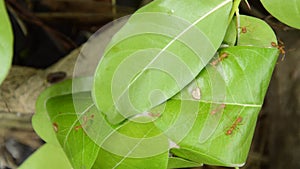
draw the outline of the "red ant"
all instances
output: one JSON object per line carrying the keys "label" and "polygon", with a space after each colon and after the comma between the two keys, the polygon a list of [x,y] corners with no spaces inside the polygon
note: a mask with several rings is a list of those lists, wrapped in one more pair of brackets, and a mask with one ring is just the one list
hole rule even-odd
{"label": "red ant", "polygon": [[244,27],[241,27],[241,32],[243,33],[247,33],[247,29],[246,26],[242,26]]}
{"label": "red ant", "polygon": [[149,112],[148,115],[152,117],[160,117],[161,114],[157,113],[155,113]]}
{"label": "red ant", "polygon": [[237,125],[239,125],[242,121],[243,119],[240,115],[234,122],[231,127],[227,130],[225,134],[227,135],[231,135],[233,132],[237,127]]}
{"label": "red ant", "polygon": [[285,57],[286,51],[284,49],[285,47],[283,42],[279,40],[279,44],[277,46],[276,42],[271,42],[271,46],[276,47],[280,52],[283,56],[281,60],[283,61]]}
{"label": "red ant", "polygon": [[245,34],[247,33],[252,31],[250,30],[254,29],[251,27],[254,27],[248,24],[246,25],[237,27],[240,28],[238,30],[240,31],[239,34],[242,34],[240,33]]}
{"label": "red ant", "polygon": [[228,57],[228,53],[225,53],[225,52],[221,54],[218,59],[215,60],[211,63],[209,63],[213,66],[217,66],[216,65],[223,60]]}
{"label": "red ant", "polygon": [[55,121],[52,125],[53,125],[53,128],[55,132],[58,132],[58,125]]}

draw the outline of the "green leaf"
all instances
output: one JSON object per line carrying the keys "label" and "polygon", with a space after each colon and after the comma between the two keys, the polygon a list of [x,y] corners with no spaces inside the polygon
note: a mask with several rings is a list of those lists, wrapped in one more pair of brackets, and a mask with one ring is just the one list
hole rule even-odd
{"label": "green leaf", "polygon": [[[146,167],[155,168],[166,168],[167,164],[169,144],[167,139],[151,122],[147,122],[147,119],[143,118],[138,120],[140,122],[128,122],[115,129],[106,122],[103,115],[96,110],[89,92],[85,92],[83,93],[73,93],[73,95],[62,95],[50,98],[47,102],[47,111],[49,112],[50,118],[55,129],[58,140],[63,148],[72,164],[76,168],[105,168],[145,168],[145,162],[147,161],[150,163]],[[88,137],[96,131],[97,136]],[[98,155],[99,148],[98,144],[102,147]]]}
{"label": "green leaf", "polygon": [[[87,125],[93,121],[93,116],[85,116],[85,112],[76,112],[74,105],[73,98],[80,98],[82,109],[89,110],[85,105],[90,105],[93,103],[91,99],[90,92],[85,92],[81,93],[77,93],[65,95],[62,95],[50,98],[47,102],[46,107],[58,140],[61,146],[64,150],[74,168],[87,168],[87,169],[92,167],[98,154],[99,146],[92,141],[87,135],[83,129],[84,125]],[[84,116],[85,122],[80,123],[78,116]]]}
{"label": "green leaf", "polygon": [[0,29],[0,84],[1,84],[8,73],[12,62],[13,50],[13,33],[11,27],[9,18],[6,11],[5,6],[4,0],[0,0],[0,22],[1,20]]}
{"label": "green leaf", "polygon": [[210,1],[188,0],[182,1],[174,0],[156,0],[139,10],[131,17],[126,25],[114,36],[96,70],[93,91],[93,96],[96,106],[106,115],[109,122],[116,124],[127,118],[146,111],[162,103],[177,93],[196,77],[198,73],[202,70],[212,57],[219,47],[224,37],[228,23],[228,19],[232,4],[232,0],[220,0]]}
{"label": "green leaf", "polygon": [[53,168],[62,169],[72,169],[72,167],[68,160],[68,159],[65,154],[61,147],[58,147],[51,144],[47,144],[47,143],[41,147],[24,162],[19,168],[20,169],[55,169]]}
{"label": "green leaf", "polygon": [[229,24],[234,16],[234,14],[239,12],[239,6],[241,2],[241,0],[233,0],[233,3],[232,8],[230,14],[229,21],[228,19],[229,23],[228,21]]}
{"label": "green leaf", "polygon": [[[112,165],[121,168],[130,166],[140,168],[145,167],[145,160],[152,164],[147,165],[156,168],[166,168],[167,165],[169,145],[168,140],[165,136],[161,135],[161,131],[155,128],[155,127],[151,122],[147,123],[128,122],[121,126],[115,129],[106,122],[103,115],[95,108],[89,92],[79,92],[71,94],[56,93],[55,90],[60,91],[61,87],[69,88],[71,84],[68,82],[62,83],[53,86],[51,90],[55,93],[51,97],[46,100],[46,111],[48,112],[52,127],[47,129],[55,132],[55,134],[60,144],[74,168],[91,168],[92,166],[95,168],[105,168]],[[91,135],[93,136],[91,132],[96,132],[96,137],[88,137]],[[98,155],[99,148],[98,144],[103,147]]]}
{"label": "green leaf", "polygon": [[[175,142],[178,146],[171,149],[172,153],[179,157],[200,163],[212,165],[231,166],[229,167],[241,166],[245,163],[252,139],[258,114],[261,108],[268,85],[279,53],[277,49],[273,48],[245,47],[240,46],[225,48],[220,51],[220,55],[226,53],[227,57],[215,64],[207,66],[198,76],[195,81],[185,88],[179,94],[172,98],[164,104],[150,111],[151,112],[163,114],[155,122],[156,126],[162,130],[171,140]],[[199,97],[195,97],[195,91],[198,91]]]}
{"label": "green leaf", "polygon": [[237,45],[240,46],[248,46],[267,47],[272,47],[271,43],[273,42],[277,43],[277,39],[275,34],[271,27],[264,21],[254,17],[242,15],[240,15],[240,16],[239,39]]}
{"label": "green leaf", "polygon": [[300,0],[290,0],[286,1],[278,0],[261,0],[261,2],[268,12],[269,12],[276,18],[282,22],[290,26],[295,28],[300,29],[300,21],[299,23],[300,17],[300,10],[299,12],[300,6]]}
{"label": "green leaf", "polygon": [[[54,85],[48,88],[44,91],[41,93],[36,102],[36,111],[32,119],[32,124],[35,131],[45,142],[59,146],[59,144],[55,135],[55,132],[52,130],[53,126],[51,122],[50,118],[47,112],[46,104],[47,100],[53,97],[61,95],[69,94],[73,92],[90,91],[92,79],[88,77],[86,78],[80,78],[71,80],[67,80],[63,82]],[[73,82],[73,87],[72,85]]]}
{"label": "green leaf", "polygon": [[174,157],[170,157],[168,163],[168,167],[166,167],[170,169],[173,168],[183,168],[198,167],[202,166],[204,164],[201,164],[191,161],[180,158]]}

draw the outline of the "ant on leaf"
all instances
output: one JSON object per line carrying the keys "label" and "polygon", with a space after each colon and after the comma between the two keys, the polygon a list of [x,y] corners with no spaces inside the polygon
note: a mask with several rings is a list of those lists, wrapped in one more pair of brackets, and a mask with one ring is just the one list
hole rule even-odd
{"label": "ant on leaf", "polygon": [[276,44],[276,42],[271,42],[271,46],[274,47],[276,47],[280,52],[283,56],[282,57],[281,61],[283,61],[285,58],[286,51],[284,49],[285,47],[283,42],[279,40],[277,41],[280,43]]}
{"label": "ant on leaf", "polygon": [[217,59],[210,63],[212,66],[215,66],[220,62],[227,58],[229,55],[229,54],[225,52],[221,54]]}

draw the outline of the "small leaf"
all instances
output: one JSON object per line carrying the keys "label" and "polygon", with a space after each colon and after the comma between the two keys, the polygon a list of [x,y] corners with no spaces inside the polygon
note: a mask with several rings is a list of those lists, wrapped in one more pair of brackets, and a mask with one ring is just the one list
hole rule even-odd
{"label": "small leaf", "polygon": [[300,0],[290,0],[286,1],[278,0],[261,0],[261,2],[268,12],[269,12],[276,18],[282,22],[290,26],[295,28],[300,29],[300,21],[299,23],[300,17],[300,10],[299,12],[300,6]]}
{"label": "small leaf", "polygon": [[1,20],[0,29],[0,84],[1,84],[8,73],[11,66],[13,53],[13,33],[11,27],[9,18],[6,11],[5,6],[4,0],[0,0],[0,22]]}
{"label": "small leaf", "polygon": [[254,17],[242,15],[241,14],[240,18],[239,37],[237,45],[240,46],[248,46],[267,47],[272,47],[271,43],[273,42],[277,42],[277,39],[275,34],[271,27],[264,21]]}
{"label": "small leaf", "polygon": [[58,147],[51,144],[47,144],[47,143],[41,147],[24,162],[19,168],[20,169],[55,169],[53,168],[62,169],[73,169],[73,168],[68,160],[68,159],[65,154],[61,147]]}
{"label": "small leaf", "polygon": [[178,0],[156,0],[139,10],[130,18],[128,22],[114,37],[108,46],[104,56],[97,67],[93,89],[93,95],[96,105],[107,117],[110,122],[116,124],[127,118],[146,111],[162,103],[177,93],[191,81],[195,78],[213,56],[223,40],[227,26],[227,22],[232,2],[231,0],[202,1],[196,0],[176,1]]}

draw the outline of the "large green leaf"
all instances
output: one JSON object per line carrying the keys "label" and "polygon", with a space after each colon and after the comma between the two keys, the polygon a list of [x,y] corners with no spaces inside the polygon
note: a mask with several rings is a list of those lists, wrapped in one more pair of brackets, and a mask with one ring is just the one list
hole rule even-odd
{"label": "large green leaf", "polygon": [[46,144],[41,147],[24,162],[19,168],[20,169],[57,169],[72,169],[72,167],[65,153],[61,147],[58,147],[51,144]]}
{"label": "large green leaf", "polygon": [[[73,82],[77,80],[77,90],[71,91],[72,81],[66,81],[55,85],[49,88],[42,94],[40,98],[47,96],[47,99],[40,99],[46,103],[39,105],[43,107],[48,117],[39,122],[35,121],[37,127],[43,126],[49,122],[52,126],[47,128],[47,133],[53,132],[55,137],[59,143],[58,147],[63,149],[69,160],[74,168],[106,168],[109,166],[114,166],[117,168],[133,168],[131,167],[141,168],[145,167],[145,161],[150,162],[146,167],[159,168],[167,168],[169,144],[167,138],[161,134],[160,130],[156,129],[152,122],[143,123],[129,122],[115,128],[107,123],[102,113],[97,110],[94,105],[90,93],[87,89],[92,86],[80,88],[80,84],[86,80],[87,85],[90,81],[84,79],[74,79]],[[91,135],[94,133],[96,133],[96,137],[88,137]],[[55,138],[51,138],[50,141]]]}
{"label": "large green leaf", "polygon": [[9,69],[11,65],[13,52],[13,35],[11,27],[9,18],[6,12],[4,1],[5,0],[0,0],[0,22],[1,20],[0,29],[0,85],[8,73]]}
{"label": "large green leaf", "polygon": [[[171,152],[179,157],[200,163],[213,165],[232,166],[240,166],[244,164],[247,157],[255,127],[257,117],[263,103],[264,97],[279,53],[277,49],[271,48],[247,47],[231,47],[220,50],[221,54],[226,53],[228,57],[216,64],[207,66],[199,75],[194,82],[188,86],[177,95],[162,105],[152,110],[151,112],[163,114],[154,123],[163,130],[168,137],[178,145],[177,149],[172,147]],[[195,88],[199,88],[199,97],[195,97]]]}
{"label": "large green leaf", "polygon": [[202,70],[212,57],[219,47],[225,34],[228,23],[229,13],[231,9],[232,1],[228,0],[201,1],[197,0],[156,0],[139,10],[130,18],[128,22],[114,37],[108,46],[105,53],[96,70],[93,89],[93,98],[98,109],[104,112],[110,122],[116,124],[127,118],[137,114],[142,113],[157,105],[162,103],[177,93],[196,77],[198,73]]}
{"label": "large green leaf", "polygon": [[282,22],[292,27],[294,27],[300,29],[300,21],[299,23],[300,17],[300,0],[289,0],[285,1],[279,0],[261,0],[261,1],[263,5],[267,10],[269,12],[276,18]]}
{"label": "large green leaf", "polygon": [[[133,122],[129,122],[115,129],[106,122],[103,115],[96,110],[89,92],[83,92],[81,93],[72,93],[74,94],[56,96],[48,99],[46,107],[58,139],[74,168],[103,168],[143,168],[147,167],[154,168],[166,168],[168,161],[168,139],[164,136],[160,136],[161,132],[150,122],[141,123]],[[93,141],[90,138],[91,131],[97,131],[97,139]],[[146,161],[150,164],[145,165]],[[79,103],[81,105],[75,105]]]}

